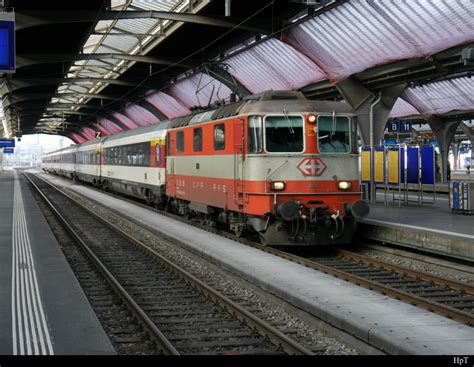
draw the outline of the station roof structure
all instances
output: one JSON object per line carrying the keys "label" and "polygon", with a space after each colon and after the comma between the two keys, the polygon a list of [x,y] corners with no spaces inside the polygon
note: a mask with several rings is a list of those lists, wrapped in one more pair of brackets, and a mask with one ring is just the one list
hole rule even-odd
{"label": "station roof structure", "polygon": [[348,80],[355,80],[373,93],[398,84],[408,83],[389,116],[427,119],[434,115],[455,118],[469,118],[474,108],[473,50],[474,44],[474,3],[470,0],[431,2],[422,1],[404,2],[395,1],[323,0],[311,2],[294,0],[280,1],[256,0],[242,4],[232,1],[231,16],[225,17],[225,0],[122,0],[73,2],[10,0],[8,5],[15,8],[17,28],[17,73],[5,78],[2,89],[4,120],[10,133],[18,129],[18,120],[23,133],[44,132],[67,135],[77,142],[94,139],[96,130],[108,135],[188,114],[199,108],[207,108],[231,97],[232,93],[243,96],[269,90],[300,90],[310,99],[343,99],[338,86]]}

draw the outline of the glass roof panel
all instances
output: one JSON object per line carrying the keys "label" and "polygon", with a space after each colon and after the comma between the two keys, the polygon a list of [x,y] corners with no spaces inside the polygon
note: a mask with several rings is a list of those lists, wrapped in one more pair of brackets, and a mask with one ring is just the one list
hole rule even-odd
{"label": "glass roof panel", "polygon": [[170,119],[186,115],[190,113],[191,111],[178,102],[178,101],[171,96],[162,92],[156,92],[149,95],[146,100],[154,106]]}
{"label": "glass roof panel", "polygon": [[283,39],[302,51],[329,74],[330,79],[338,81],[370,67],[392,61],[426,56],[474,39],[474,25],[472,14],[474,14],[474,1],[468,0],[434,2],[430,1],[367,1],[357,0],[344,3],[285,32]]}
{"label": "glass roof panel", "polygon": [[315,63],[292,47],[282,42],[275,39],[271,39],[267,41],[229,58],[224,62],[230,66],[229,72],[232,74],[253,93],[257,93],[268,90],[286,90],[297,89],[308,84],[318,81],[326,79],[326,75],[321,70]]}

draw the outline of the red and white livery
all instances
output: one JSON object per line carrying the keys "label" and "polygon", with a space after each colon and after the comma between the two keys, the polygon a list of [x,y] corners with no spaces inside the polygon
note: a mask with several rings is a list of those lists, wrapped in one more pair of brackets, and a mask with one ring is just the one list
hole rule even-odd
{"label": "red and white livery", "polygon": [[[258,234],[263,243],[274,245],[321,245],[349,243],[355,231],[356,219],[368,215],[368,204],[361,200],[359,178],[356,128],[351,110],[345,103],[306,100],[300,92],[266,92],[219,108],[182,117],[98,140],[94,143],[87,143],[73,147],[80,153],[82,145],[89,144],[99,152],[98,166],[88,181],[109,189],[145,199],[149,202],[188,217],[194,217],[211,226],[224,225],[240,236],[246,231]],[[50,163],[61,151],[45,155],[43,169],[52,170]]]}

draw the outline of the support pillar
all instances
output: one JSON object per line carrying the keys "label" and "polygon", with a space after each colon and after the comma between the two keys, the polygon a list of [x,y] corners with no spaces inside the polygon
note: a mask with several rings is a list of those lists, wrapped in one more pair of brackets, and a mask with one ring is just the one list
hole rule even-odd
{"label": "support pillar", "polygon": [[[346,101],[354,110],[357,116],[360,136],[364,144],[369,144],[370,140],[370,109],[371,105],[378,97],[364,86],[353,76],[344,80],[337,84],[337,88]],[[387,119],[396,101],[407,86],[406,82],[398,85],[388,87],[380,90],[381,101],[373,107],[373,142],[377,146],[383,138]]]}
{"label": "support pillar", "polygon": [[439,116],[433,115],[428,119],[428,123],[437,139],[440,148],[440,152],[442,161],[441,180],[442,184],[447,182],[447,177],[448,157],[450,144],[454,137],[455,133],[460,121],[443,121]]}
{"label": "support pillar", "polygon": [[[387,119],[389,114],[398,98],[408,85],[405,83],[385,88],[379,91],[378,95],[375,95],[368,89],[355,77],[351,76],[337,84],[337,88],[348,104],[353,108],[356,115],[359,128],[359,132],[363,144],[371,146],[370,166],[371,168],[370,177],[370,181],[374,183],[374,146],[379,145],[383,137]],[[376,201],[376,187],[373,183],[370,188],[370,200],[373,205]]]}
{"label": "support pillar", "polygon": [[[457,170],[459,169],[458,158],[459,160],[459,148],[460,142],[454,142],[452,143],[450,148],[453,153],[454,163],[452,169]],[[449,159],[449,154],[448,157]]]}
{"label": "support pillar", "polygon": [[467,136],[470,141],[471,145],[471,157],[470,155],[471,160],[470,167],[472,168],[474,164],[474,128],[471,128],[464,124],[466,123],[462,122],[459,125],[463,131]]}

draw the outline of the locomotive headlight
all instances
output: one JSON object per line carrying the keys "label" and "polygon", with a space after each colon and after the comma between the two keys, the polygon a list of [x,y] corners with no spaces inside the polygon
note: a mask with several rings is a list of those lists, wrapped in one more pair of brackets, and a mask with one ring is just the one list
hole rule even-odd
{"label": "locomotive headlight", "polygon": [[339,181],[338,184],[338,188],[341,190],[348,190],[352,188],[352,183],[348,181]]}
{"label": "locomotive headlight", "polygon": [[308,115],[307,119],[308,123],[313,124],[316,122],[316,115],[312,114],[310,115]]}
{"label": "locomotive headlight", "polygon": [[285,183],[281,181],[272,181],[274,182],[270,182],[270,189],[273,191],[281,191],[285,189]]}

